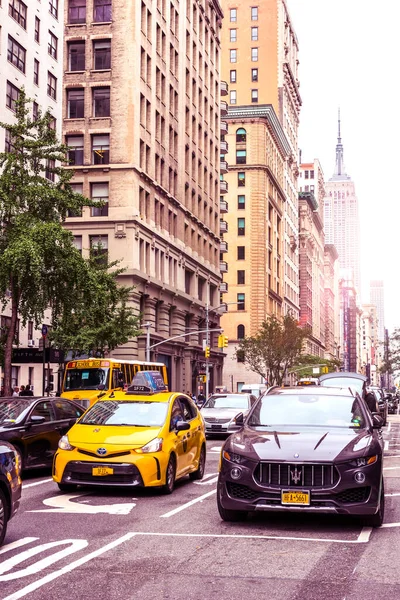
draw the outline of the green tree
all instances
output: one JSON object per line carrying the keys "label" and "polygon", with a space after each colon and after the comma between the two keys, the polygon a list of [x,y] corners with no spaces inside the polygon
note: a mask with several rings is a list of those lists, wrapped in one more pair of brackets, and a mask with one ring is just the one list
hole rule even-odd
{"label": "green tree", "polygon": [[319,356],[307,354],[301,355],[298,359],[292,370],[299,378],[306,377],[316,377],[313,373],[313,368],[316,365],[322,365],[328,367],[328,372],[335,372],[341,365],[341,361],[334,359],[326,359]]}
{"label": "green tree", "polygon": [[310,332],[308,328],[302,328],[290,313],[279,321],[274,315],[263,322],[257,334],[252,337],[247,337],[240,341],[236,354],[250,369],[269,381],[270,385],[282,385],[288,370],[292,368],[302,353],[304,342]]}
{"label": "green tree", "polygon": [[[62,323],[77,310],[78,314],[90,308],[92,303],[102,303],[102,294],[116,302],[109,307],[114,318],[120,310],[118,300],[124,301],[123,295],[118,297],[114,275],[109,273],[101,278],[98,272],[93,272],[93,261],[85,259],[75,247],[72,233],[62,226],[69,213],[79,213],[83,207],[93,205],[92,201],[73,191],[70,182],[73,172],[61,165],[66,161],[67,147],[59,142],[52,126],[53,118],[49,112],[39,114],[36,120],[30,117],[30,101],[22,90],[15,107],[15,124],[0,123],[5,130],[10,147],[8,152],[0,153],[0,301],[3,310],[8,307],[12,316],[4,334],[4,377],[5,393],[11,393],[11,377],[12,347],[15,340],[18,318],[24,326],[31,319],[37,326],[42,322],[46,309],[50,309],[53,324]],[[75,295],[82,295],[82,289],[86,292],[85,300],[77,309]],[[109,319],[109,313],[105,310],[102,321],[99,315],[98,325],[104,325]],[[94,279],[98,284],[91,289],[88,283]],[[126,315],[122,306],[120,317],[125,319]]]}

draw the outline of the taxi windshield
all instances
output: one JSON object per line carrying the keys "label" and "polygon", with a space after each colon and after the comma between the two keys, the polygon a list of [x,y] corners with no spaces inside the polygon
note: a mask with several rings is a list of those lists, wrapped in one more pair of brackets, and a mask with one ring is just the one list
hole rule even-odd
{"label": "taxi windshield", "polygon": [[166,403],[146,401],[125,401],[105,400],[96,403],[86,412],[84,416],[79,422],[79,424],[118,426],[160,427],[163,425],[167,416],[168,404]]}
{"label": "taxi windshield", "polygon": [[0,425],[4,425],[12,423],[17,423],[23,420],[31,404],[30,400],[25,400],[13,397],[12,399],[6,400],[0,400]]}
{"label": "taxi windshield", "polygon": [[67,369],[65,378],[64,391],[71,391],[97,389],[108,389],[109,373],[109,368],[83,368],[81,369]]}

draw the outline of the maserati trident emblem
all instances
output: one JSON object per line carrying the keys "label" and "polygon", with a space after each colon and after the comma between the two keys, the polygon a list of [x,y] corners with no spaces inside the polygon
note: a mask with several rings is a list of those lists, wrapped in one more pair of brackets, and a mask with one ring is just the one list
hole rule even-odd
{"label": "maserati trident emblem", "polygon": [[98,455],[105,456],[103,455],[107,454],[107,452],[106,448],[98,448],[96,451]]}
{"label": "maserati trident emblem", "polygon": [[294,484],[298,484],[301,479],[301,472],[299,471],[298,470],[296,466],[295,469],[290,471],[291,479],[291,480]]}

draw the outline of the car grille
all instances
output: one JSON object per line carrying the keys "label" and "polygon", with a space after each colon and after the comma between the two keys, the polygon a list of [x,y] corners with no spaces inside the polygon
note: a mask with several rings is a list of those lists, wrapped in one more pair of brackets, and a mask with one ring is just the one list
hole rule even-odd
{"label": "car grille", "polygon": [[[135,465],[131,464],[120,464],[110,463],[107,465],[104,462],[100,463],[77,461],[71,461],[67,466],[62,480],[66,482],[83,483],[94,483],[100,485],[104,483],[124,484],[128,485],[138,481],[138,485],[143,485],[142,479],[139,471]],[[113,474],[102,476],[97,476],[92,474],[92,469],[97,466],[108,466],[114,470]]]}
{"label": "car grille", "polygon": [[247,500],[252,500],[258,497],[260,494],[245,486],[237,483],[227,482],[227,490],[229,495],[233,498]]}
{"label": "car grille", "polygon": [[286,487],[328,488],[337,484],[339,480],[339,473],[334,465],[326,464],[299,464],[277,463],[267,463],[261,462],[257,467],[254,475],[257,482],[262,485]]}
{"label": "car grille", "polygon": [[359,488],[354,488],[346,490],[340,493],[335,496],[336,500],[341,503],[346,504],[358,503],[365,502],[368,498],[370,494],[370,487],[361,487]]}
{"label": "car grille", "polygon": [[100,456],[96,453],[83,450],[78,448],[79,453],[82,454],[92,457],[93,457],[99,460],[107,460],[111,458],[113,458],[130,455],[130,451],[126,451],[122,452],[114,453],[107,454],[106,456]]}
{"label": "car grille", "polygon": [[227,418],[221,418],[209,417],[205,417],[205,421],[210,423],[221,424],[225,424],[229,422],[230,422],[231,419]]}

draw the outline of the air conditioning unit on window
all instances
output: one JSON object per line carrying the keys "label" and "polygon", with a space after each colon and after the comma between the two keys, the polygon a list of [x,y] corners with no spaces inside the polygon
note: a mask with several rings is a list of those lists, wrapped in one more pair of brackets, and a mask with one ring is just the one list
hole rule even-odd
{"label": "air conditioning unit on window", "polygon": [[34,339],[30,339],[29,341],[28,339],[28,347],[34,347],[35,345],[35,341]]}

